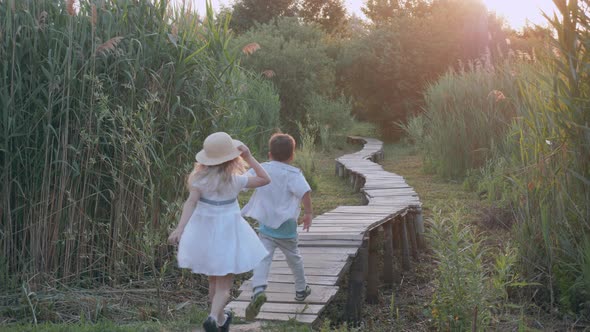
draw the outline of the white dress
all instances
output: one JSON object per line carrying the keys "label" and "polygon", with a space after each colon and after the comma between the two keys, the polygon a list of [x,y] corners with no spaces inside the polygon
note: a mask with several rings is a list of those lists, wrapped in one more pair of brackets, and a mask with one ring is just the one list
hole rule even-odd
{"label": "white dress", "polygon": [[247,272],[253,269],[268,253],[255,232],[241,215],[239,205],[236,199],[240,191],[244,188],[248,181],[247,176],[234,175],[232,184],[226,188],[222,193],[218,193],[204,183],[194,183],[201,194],[201,198],[188,222],[180,239],[178,250],[178,263],[180,268],[189,268],[195,273],[199,273],[211,276],[223,276],[229,274],[237,274]]}

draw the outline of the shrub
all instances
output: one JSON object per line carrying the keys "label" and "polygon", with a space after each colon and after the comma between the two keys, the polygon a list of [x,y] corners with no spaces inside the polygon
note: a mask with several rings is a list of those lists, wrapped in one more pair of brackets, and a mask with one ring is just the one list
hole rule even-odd
{"label": "shrub", "polygon": [[288,132],[297,132],[296,121],[303,122],[307,119],[307,106],[311,97],[316,94],[327,96],[332,95],[334,80],[334,67],[333,60],[329,58],[326,52],[327,47],[324,42],[326,35],[319,27],[313,24],[305,24],[294,18],[278,18],[270,23],[259,25],[235,39],[232,44],[235,49],[240,49],[251,43],[257,43],[260,48],[254,54],[242,56],[241,62],[243,66],[260,75],[264,72],[270,81],[274,83],[280,95],[281,107],[280,119],[282,128]]}
{"label": "shrub", "polygon": [[512,75],[513,69],[509,64],[496,68],[486,66],[481,62],[472,62],[466,70],[448,72],[435,83],[429,86],[425,95],[425,128],[423,140],[427,161],[440,177],[457,178],[464,176],[467,170],[483,166],[492,156],[492,151],[498,147],[509,131],[515,112],[514,99],[518,98],[518,87]]}
{"label": "shrub", "polygon": [[346,97],[342,96],[338,98],[332,99],[313,93],[308,99],[306,108],[310,124],[318,128],[320,141],[322,148],[330,150],[337,136],[348,135],[348,131],[352,127],[354,120],[351,115],[352,107],[351,103]]}

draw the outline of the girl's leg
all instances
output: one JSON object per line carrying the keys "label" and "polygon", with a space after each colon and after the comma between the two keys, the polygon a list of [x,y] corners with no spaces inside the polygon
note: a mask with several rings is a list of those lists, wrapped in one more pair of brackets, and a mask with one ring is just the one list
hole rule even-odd
{"label": "girl's leg", "polygon": [[233,284],[234,274],[228,274],[228,275],[216,277],[215,287],[215,293],[212,301],[211,310],[210,316],[214,317],[217,321],[219,325],[223,325],[225,323],[225,319],[224,308],[228,301],[230,296],[230,290]]}
{"label": "girl's leg", "polygon": [[210,304],[212,303],[215,293],[217,278],[216,276],[208,276],[208,300]]}

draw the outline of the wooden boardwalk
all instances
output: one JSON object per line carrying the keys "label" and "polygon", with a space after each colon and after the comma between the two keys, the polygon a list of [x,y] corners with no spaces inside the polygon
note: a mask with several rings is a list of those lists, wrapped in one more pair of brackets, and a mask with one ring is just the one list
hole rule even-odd
{"label": "wooden boardwalk", "polygon": [[[415,254],[422,241],[421,204],[417,195],[412,188],[407,185],[401,176],[385,171],[376,162],[383,158],[383,142],[371,138],[349,137],[349,142],[364,143],[363,149],[355,153],[342,156],[336,160],[336,174],[342,177],[348,177],[355,190],[362,192],[366,205],[356,206],[342,206],[314,218],[309,232],[303,232],[299,228],[299,246],[304,262],[306,277],[312,289],[311,295],[302,303],[294,300],[294,282],[290,270],[280,249],[276,250],[270,272],[267,294],[267,302],[256,319],[284,321],[292,319],[312,325],[337,292],[340,279],[348,273],[353,262],[362,273],[356,273],[357,279],[367,275],[364,266],[368,271],[367,301],[376,298],[378,278],[375,261],[376,243],[369,239],[378,231],[385,231],[385,235],[384,260],[385,271],[383,277],[384,282],[389,283],[395,282],[397,272],[392,261],[401,260],[404,270],[409,268],[409,254]],[[251,281],[247,280],[240,288],[241,293],[236,299],[228,304],[227,308],[233,310],[237,316],[243,318],[252,293]],[[349,300],[354,308],[358,299],[353,299],[349,289]],[[353,259],[357,256],[368,257],[368,266],[363,258]]]}

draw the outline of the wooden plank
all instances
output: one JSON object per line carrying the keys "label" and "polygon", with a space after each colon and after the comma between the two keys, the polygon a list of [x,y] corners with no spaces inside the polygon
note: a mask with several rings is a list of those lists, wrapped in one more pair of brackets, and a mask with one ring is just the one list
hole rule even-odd
{"label": "wooden plank", "polygon": [[[323,289],[317,288],[320,286],[311,286],[312,290],[311,294],[307,297],[304,303],[317,304],[324,304],[330,301],[337,291],[338,287],[334,286],[329,289],[327,288]],[[293,290],[290,292],[271,292],[267,290],[266,293],[267,299],[267,303],[302,303],[295,300],[295,291]],[[252,290],[243,290],[236,300],[239,301],[249,301],[252,295]]]}
{"label": "wooden plank", "polygon": [[319,230],[324,230],[322,229],[333,231],[349,231],[364,230],[365,224],[371,224],[363,220],[356,220],[347,222],[337,221],[322,220],[314,224],[310,228],[309,232],[302,232],[302,234],[311,233],[315,232]]}
{"label": "wooden plank", "polygon": [[358,248],[360,241],[350,240],[303,240],[299,242],[299,247],[354,247]]}
{"label": "wooden plank", "polygon": [[299,242],[311,240],[318,241],[331,240],[358,241],[362,241],[363,234],[360,234],[360,229],[356,234],[349,231],[345,234],[343,234],[332,231],[328,233],[307,233],[299,234]]}
{"label": "wooden plank", "polygon": [[[301,253],[301,254],[305,263],[308,259],[316,257],[321,258],[321,260],[325,262],[342,261],[346,261],[351,258],[350,254],[344,253],[334,254],[312,253]],[[281,253],[275,253],[273,258],[273,262],[285,261],[286,257]]]}
{"label": "wooden plank", "polygon": [[[322,276],[306,275],[306,280],[308,284],[313,285],[334,285],[338,282],[339,276]],[[268,282],[286,283],[294,283],[293,276],[288,274],[275,274],[271,271],[269,275]]]}
{"label": "wooden plank", "polygon": [[[281,283],[269,282],[267,286],[266,293],[286,293],[290,294],[294,296],[295,292],[295,288],[294,283]],[[324,285],[317,285],[312,287],[312,292],[319,294],[329,293],[334,290],[338,290],[338,286]],[[252,288],[251,279],[243,283],[239,289],[240,291],[245,292],[252,293]]]}
{"label": "wooden plank", "polygon": [[[303,264],[307,274],[307,269],[317,268],[336,269],[343,269],[347,262],[346,260],[340,261],[328,261],[324,260],[321,256],[309,256],[303,258]],[[273,261],[271,265],[271,269],[275,272],[275,268],[289,268],[287,261]]]}
{"label": "wooden plank", "polygon": [[[299,248],[300,253],[304,254],[305,253],[331,254],[344,254],[353,255],[357,252],[358,248],[342,247],[335,247],[319,248],[309,247],[305,247],[303,248]],[[279,253],[281,251],[279,250],[278,249],[276,253],[275,251],[275,255]]]}
{"label": "wooden plank", "polygon": [[[256,318],[257,320],[278,321],[289,321],[294,319],[299,322],[307,324],[313,324],[318,318],[318,316],[314,314],[307,314],[285,313],[263,312],[260,312]],[[245,309],[236,309],[234,311],[238,317],[245,317]]]}
{"label": "wooden plank", "polygon": [[342,213],[336,213],[338,212],[332,213],[330,212],[325,214],[320,217],[314,218],[312,223],[312,227],[315,222],[329,222],[327,221],[336,222],[353,222],[367,220],[365,221],[375,220],[379,220],[381,217],[378,215],[369,214],[369,215],[350,214]]}
{"label": "wooden plank", "polygon": [[[270,313],[286,313],[309,314],[316,315],[320,313],[326,306],[319,304],[297,303],[265,303],[261,308],[261,312]],[[226,309],[234,311],[238,316],[243,317],[245,313],[245,309],[249,303],[248,301],[233,301],[226,306]]]}
{"label": "wooden plank", "polygon": [[[339,276],[341,272],[341,268],[335,267],[326,267],[322,268],[312,267],[309,268],[305,267],[305,273],[306,277],[309,276]],[[287,267],[277,267],[271,266],[270,273],[277,275],[282,274],[291,275],[292,273],[291,269]]]}
{"label": "wooden plank", "polygon": [[332,214],[335,213],[342,213],[363,214],[384,214],[389,213],[390,209],[383,207],[358,206],[341,206],[329,212]]}

